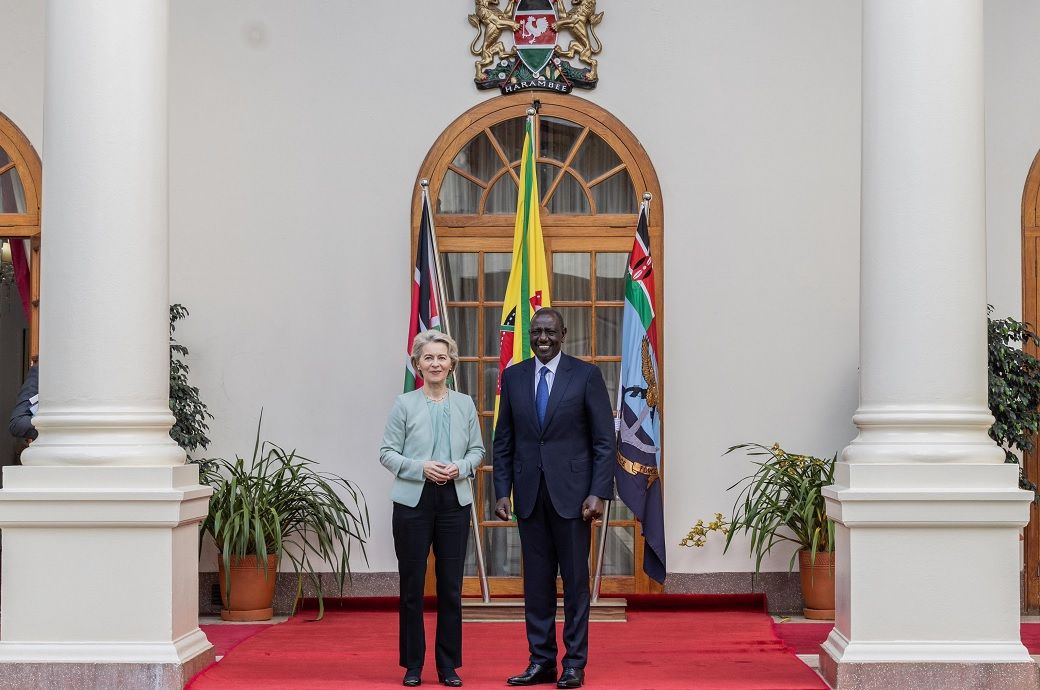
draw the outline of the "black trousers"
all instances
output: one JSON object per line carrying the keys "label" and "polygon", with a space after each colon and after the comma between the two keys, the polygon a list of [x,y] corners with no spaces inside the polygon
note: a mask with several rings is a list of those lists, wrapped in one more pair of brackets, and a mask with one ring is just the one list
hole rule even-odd
{"label": "black trousers", "polygon": [[435,655],[436,667],[440,669],[455,669],[461,666],[462,632],[461,593],[465,557],[468,540],[470,511],[468,506],[460,506],[453,481],[440,485],[427,481],[418,504],[414,508],[394,503],[392,523],[400,580],[399,646],[400,650],[400,665],[405,668],[423,668],[426,648],[423,615],[423,597],[428,555],[432,544],[436,566],[437,615]]}
{"label": "black trousers", "polygon": [[525,618],[531,663],[555,665],[557,653],[556,632],[556,576],[558,570],[563,580],[565,621],[563,635],[566,653],[562,661],[563,668],[584,668],[587,662],[588,646],[588,626],[590,606],[589,559],[591,539],[590,524],[580,518],[570,519],[561,517],[554,508],[543,475],[533,512],[527,519],[518,519],[524,568]]}

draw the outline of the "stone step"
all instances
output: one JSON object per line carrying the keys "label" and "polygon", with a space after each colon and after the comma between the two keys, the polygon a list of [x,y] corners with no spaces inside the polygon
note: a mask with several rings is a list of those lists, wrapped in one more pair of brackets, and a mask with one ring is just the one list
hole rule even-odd
{"label": "stone step", "polygon": [[[524,600],[520,598],[504,598],[494,599],[486,603],[479,599],[464,599],[462,604],[463,622],[524,622]],[[627,622],[627,601],[622,598],[606,598],[590,604],[590,622]],[[563,622],[563,600],[557,599],[557,622]]]}

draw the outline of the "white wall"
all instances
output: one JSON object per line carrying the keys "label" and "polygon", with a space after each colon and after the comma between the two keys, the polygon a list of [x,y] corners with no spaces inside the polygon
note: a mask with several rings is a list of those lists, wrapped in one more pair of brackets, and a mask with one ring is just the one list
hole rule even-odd
{"label": "white wall", "polygon": [[45,0],[0,0],[0,111],[17,124],[42,156],[44,52],[44,28]]}
{"label": "white wall", "polygon": [[[408,293],[409,206],[418,166],[438,135],[456,116],[493,95],[472,88],[470,2],[383,3],[174,0],[171,4],[171,296],[192,310],[177,336],[191,349],[192,376],[214,413],[211,454],[249,453],[259,411],[264,406],[264,434],[359,482],[369,497],[374,528],[369,570],[395,570],[390,531],[389,476],[376,462],[384,416],[401,382]],[[649,0],[640,3],[603,1],[601,87],[582,95],[614,112],[644,144],[662,181],[665,224],[667,403],[666,427],[669,570],[677,572],[747,571],[751,566],[741,547],[723,557],[718,541],[700,551],[676,546],[695,518],[729,511],[734,497],[724,490],[748,470],[746,462],[720,453],[735,442],[782,442],[791,450],[830,456],[855,435],[850,419],[857,403],[860,95],[860,1]],[[1037,146],[1035,89],[1023,86],[1037,63],[1029,35],[1038,11],[1023,0],[992,0],[986,5],[990,59],[990,265],[994,301],[1018,309],[1017,207],[1025,172]],[[42,0],[0,0],[0,110],[12,116],[38,143],[42,108]],[[768,569],[786,569],[787,552],[769,560]],[[1018,90],[1034,105],[1019,113]]]}
{"label": "white wall", "polygon": [[1040,42],[1036,38],[1040,20],[1040,4],[1029,0],[989,0],[985,3],[986,41],[987,231],[989,302],[995,306],[995,315],[1022,318],[1021,273],[1021,205],[1024,183],[1032,161],[1040,147],[1040,91],[1037,87],[1040,76]]}

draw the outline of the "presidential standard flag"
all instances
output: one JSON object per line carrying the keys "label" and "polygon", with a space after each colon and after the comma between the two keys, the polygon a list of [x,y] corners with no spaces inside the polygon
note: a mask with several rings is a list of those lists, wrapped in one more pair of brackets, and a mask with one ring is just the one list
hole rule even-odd
{"label": "presidential standard flag", "polygon": [[544,245],[539,215],[540,199],[536,177],[533,127],[534,117],[529,114],[526,124],[520,172],[520,180],[510,275],[506,290],[500,326],[500,359],[493,420],[497,423],[501,389],[501,377],[505,368],[529,358],[533,355],[527,335],[533,314],[540,308],[551,306]]}
{"label": "presidential standard flag", "polygon": [[654,277],[648,230],[648,202],[644,202],[641,208],[626,279],[621,351],[622,355],[619,405],[618,466],[615,471],[618,495],[640,521],[645,542],[643,568],[647,575],[660,583],[664,582],[666,572],[663,518],[663,493],[659,467],[660,394],[658,372]]}
{"label": "presidential standard flag", "polygon": [[411,310],[406,348],[406,369],[404,387],[404,393],[423,386],[423,380],[414,369],[411,360],[411,349],[415,336],[421,332],[432,329],[442,331],[439,276],[432,219],[427,192],[424,188],[422,198],[422,215],[418,239],[411,297]]}

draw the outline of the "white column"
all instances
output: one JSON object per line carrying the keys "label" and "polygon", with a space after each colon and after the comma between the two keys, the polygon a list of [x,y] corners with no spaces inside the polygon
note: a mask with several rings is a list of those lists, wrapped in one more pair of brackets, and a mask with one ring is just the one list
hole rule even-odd
{"label": "white column", "polygon": [[167,50],[168,0],[49,0],[47,10],[41,310],[40,407],[34,422],[41,435],[22,456],[25,466],[5,468],[0,510],[3,543],[0,600],[0,687],[103,687],[180,688],[195,670],[212,659],[212,648],[198,626],[197,525],[206,513],[209,490],[198,485],[198,472],[168,435],[173,419],[168,406]]}
{"label": "white column", "polygon": [[1019,639],[1019,528],[1027,522],[1030,494],[1017,488],[1017,466],[1003,464],[1004,453],[986,435],[992,419],[987,406],[983,48],[983,0],[863,0],[863,116],[861,254],[861,403],[854,419],[860,434],[844,452],[835,486],[827,490],[828,512],[837,524],[837,623],[821,652],[821,666],[832,685],[839,688],[970,687],[1038,688],[1037,670]]}

